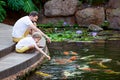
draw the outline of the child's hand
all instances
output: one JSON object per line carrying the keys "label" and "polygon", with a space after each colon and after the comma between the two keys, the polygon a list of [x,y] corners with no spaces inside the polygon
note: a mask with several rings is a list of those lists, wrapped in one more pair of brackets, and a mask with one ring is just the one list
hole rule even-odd
{"label": "child's hand", "polygon": [[50,60],[52,58],[49,56],[46,57]]}
{"label": "child's hand", "polygon": [[45,38],[47,39],[47,42],[51,43],[51,39],[49,37]]}

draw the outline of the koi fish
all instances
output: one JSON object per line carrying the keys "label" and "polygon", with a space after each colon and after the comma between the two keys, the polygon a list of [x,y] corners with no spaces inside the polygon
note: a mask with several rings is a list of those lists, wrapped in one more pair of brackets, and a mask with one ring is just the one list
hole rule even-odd
{"label": "koi fish", "polygon": [[39,71],[34,72],[38,75],[45,77],[52,77],[52,75]]}
{"label": "koi fish", "polygon": [[80,70],[89,71],[98,71],[99,69],[88,68],[84,68]]}
{"label": "koi fish", "polygon": [[78,69],[85,71],[98,71],[100,69],[95,69],[88,67],[90,66],[85,65],[82,67],[78,67]]}
{"label": "koi fish", "polygon": [[91,62],[87,62],[87,64],[96,64],[100,61],[89,61]]}
{"label": "koi fish", "polygon": [[76,68],[79,69],[89,68],[89,66],[87,65],[80,66],[78,65],[77,64]]}
{"label": "koi fish", "polygon": [[[101,66],[101,63],[107,63],[107,62],[111,62],[112,61],[112,59],[97,58],[99,59],[93,60],[93,61],[87,62],[87,64],[97,64],[100,63]],[[100,63],[100,62],[102,62]]]}
{"label": "koi fish", "polygon": [[95,57],[95,55],[91,55],[83,57],[82,57],[79,59],[86,60],[87,60],[93,57]]}
{"label": "koi fish", "polygon": [[58,64],[66,64],[67,63],[67,59],[55,59],[55,62]]}
{"label": "koi fish", "polygon": [[71,51],[64,51],[63,54],[66,55],[79,55],[75,52]]}
{"label": "koi fish", "polygon": [[104,70],[105,73],[110,74],[120,74],[120,72],[116,72],[112,70]]}
{"label": "koi fish", "polygon": [[70,52],[66,51],[62,53],[65,55],[69,55],[69,53]]}
{"label": "koi fish", "polygon": [[64,78],[71,77],[75,76],[77,74],[78,75],[84,73],[79,71],[80,72],[75,72],[65,71],[67,70],[63,71],[63,74]]}
{"label": "koi fish", "polygon": [[97,63],[100,67],[105,68],[109,68],[102,63],[104,62],[98,62],[100,63]]}
{"label": "koi fish", "polygon": [[120,65],[120,61],[116,61],[117,65]]}
{"label": "koi fish", "polygon": [[70,60],[74,61],[75,60],[78,58],[76,56],[72,56],[71,58],[70,56]]}
{"label": "koi fish", "polygon": [[73,56],[68,59],[54,59],[54,63],[55,62],[59,64],[65,64],[70,63],[76,60],[78,58],[75,56]]}
{"label": "koi fish", "polygon": [[75,76],[73,75],[68,71],[64,70],[66,71],[63,71],[63,75],[64,77]]}
{"label": "koi fish", "polygon": [[70,55],[78,55],[76,52],[70,51]]}
{"label": "koi fish", "polygon": [[102,61],[100,61],[106,63],[107,62],[111,62],[113,60],[111,59],[102,59]]}
{"label": "koi fish", "polygon": [[70,58],[72,59],[55,59],[55,62],[58,64],[64,64],[71,63],[72,62],[74,58]]}

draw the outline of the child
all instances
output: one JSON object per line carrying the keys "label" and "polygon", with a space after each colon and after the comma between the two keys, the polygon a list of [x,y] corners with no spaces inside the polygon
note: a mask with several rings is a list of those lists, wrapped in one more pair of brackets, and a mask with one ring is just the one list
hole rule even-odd
{"label": "child", "polygon": [[39,48],[37,44],[41,38],[42,37],[40,33],[38,32],[34,32],[32,36],[33,37],[27,37],[20,40],[16,45],[16,52],[22,53],[27,51],[31,49],[35,49],[34,48],[38,50],[39,52],[43,54],[50,60],[50,56],[49,56],[40,48]]}

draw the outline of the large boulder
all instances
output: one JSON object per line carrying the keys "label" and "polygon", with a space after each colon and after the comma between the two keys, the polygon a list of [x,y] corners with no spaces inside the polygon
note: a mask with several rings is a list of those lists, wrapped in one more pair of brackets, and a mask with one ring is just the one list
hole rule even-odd
{"label": "large boulder", "polygon": [[78,0],[51,0],[47,2],[46,2],[44,6],[44,12],[45,16],[53,17],[54,16],[65,16],[74,15],[75,12],[77,8],[78,2]]}
{"label": "large boulder", "polygon": [[76,17],[77,23],[81,26],[87,26],[91,24],[101,25],[104,21],[105,17],[104,8],[103,7],[99,7],[97,8],[86,8],[82,10],[78,10],[75,15]]}
{"label": "large boulder", "polygon": [[111,8],[120,8],[120,0],[109,0],[108,6]]}
{"label": "large boulder", "polygon": [[108,9],[106,10],[107,20],[108,20],[110,24],[111,25],[107,28],[118,29],[120,30],[120,8],[115,8],[117,9]]}

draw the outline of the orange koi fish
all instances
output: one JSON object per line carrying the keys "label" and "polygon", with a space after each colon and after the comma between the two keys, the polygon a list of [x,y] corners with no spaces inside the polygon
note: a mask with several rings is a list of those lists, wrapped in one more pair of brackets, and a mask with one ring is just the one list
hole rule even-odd
{"label": "orange koi fish", "polygon": [[90,68],[88,65],[84,65],[83,67],[77,66],[75,67],[78,69],[85,71],[99,71],[99,69]]}
{"label": "orange koi fish", "polygon": [[71,58],[70,56],[70,60],[74,61],[75,60],[78,58],[76,56],[72,56]]}
{"label": "orange koi fish", "polygon": [[120,74],[120,72],[116,72],[112,70],[104,70],[105,73],[110,74]]}
{"label": "orange koi fish", "polygon": [[66,55],[79,55],[75,52],[71,51],[64,51],[63,54]]}
{"label": "orange koi fish", "polygon": [[69,55],[69,53],[70,52],[66,51],[62,53],[65,55]]}
{"label": "orange koi fish", "polygon": [[64,64],[71,63],[73,61],[69,59],[55,59],[55,62],[59,64]]}

